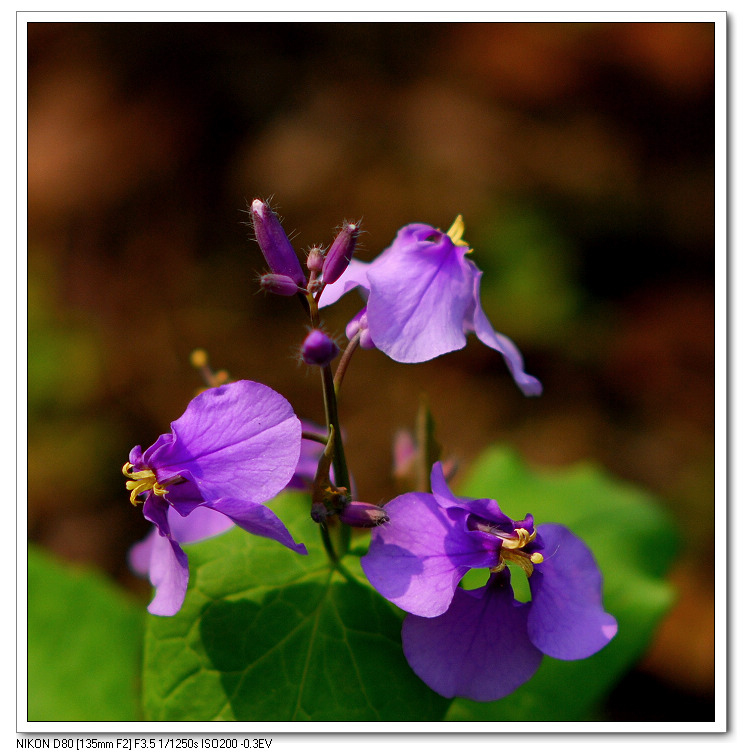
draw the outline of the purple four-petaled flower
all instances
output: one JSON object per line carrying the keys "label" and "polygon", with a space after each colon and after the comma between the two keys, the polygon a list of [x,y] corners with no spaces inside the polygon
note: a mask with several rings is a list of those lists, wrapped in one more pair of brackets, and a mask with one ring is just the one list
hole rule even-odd
{"label": "purple four-petaled flower", "polygon": [[474,332],[483,343],[502,354],[511,373],[524,394],[530,396],[542,394],[540,381],[525,372],[521,353],[509,338],[495,331],[483,311],[480,302],[480,282],[482,273],[466,255],[470,250],[462,238],[463,224],[459,217],[447,234],[427,224],[411,224],[401,228],[391,246],[370,263],[352,260],[342,276],[324,289],[320,301],[321,308],[332,304],[353,288],[360,287],[363,295],[368,296],[366,308],[352,321],[352,333],[358,332],[360,318],[365,316],[362,335],[362,345],[373,345],[397,362],[419,363],[465,347],[467,333]]}
{"label": "purple four-petaled flower", "polygon": [[157,615],[174,615],[180,608],[184,599],[189,577],[187,558],[179,543],[192,541],[215,534],[235,524],[254,534],[273,539],[298,553],[307,554],[304,545],[297,544],[275,513],[262,504],[280,492],[293,478],[300,454],[301,426],[288,401],[270,388],[258,383],[243,380],[204,391],[191,401],[183,415],[171,424],[171,432],[162,435],[144,452],[136,445],[123,469],[132,503],[143,503],[143,515],[155,525],[157,534],[142,543],[130,558],[137,572],[147,573],[157,592],[148,610]]}
{"label": "purple four-petaled flower", "polygon": [[[545,654],[562,660],[576,660],[595,654],[611,640],[617,631],[617,621],[602,608],[602,576],[588,547],[564,525],[541,524],[538,533],[531,515],[517,522],[503,514],[495,500],[457,498],[446,485],[440,462],[432,468],[432,494],[410,493],[398,497],[384,507],[391,521],[373,531],[371,545],[361,564],[370,582],[383,596],[408,612],[402,628],[403,652],[414,671],[433,689],[445,697],[464,696],[481,702],[503,698],[532,677]],[[508,566],[522,568],[529,578],[532,600],[528,604],[514,600]],[[474,590],[463,590],[458,584],[468,569],[485,567],[492,572],[486,585]]]}

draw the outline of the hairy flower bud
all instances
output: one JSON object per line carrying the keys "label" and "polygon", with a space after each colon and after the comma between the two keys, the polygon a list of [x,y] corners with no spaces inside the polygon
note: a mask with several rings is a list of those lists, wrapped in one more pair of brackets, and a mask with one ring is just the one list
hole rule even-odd
{"label": "hairy flower bud", "polygon": [[301,355],[302,359],[306,364],[322,366],[329,364],[339,353],[339,347],[329,336],[322,331],[314,328],[307,336],[304,341],[301,348]]}
{"label": "hairy flower bud", "polygon": [[296,254],[279,220],[268,204],[259,199],[255,199],[251,205],[250,212],[257,242],[270,268],[273,273],[287,276],[296,282],[299,287],[305,287],[306,279]]}
{"label": "hairy flower bud", "polygon": [[308,270],[318,273],[322,272],[324,261],[324,254],[322,248],[316,246],[309,249],[307,260],[307,266]]}
{"label": "hairy flower bud", "polygon": [[330,285],[339,279],[348,266],[353,255],[360,230],[360,224],[355,222],[344,222],[343,227],[333,242],[325,258],[323,269],[323,282]]}
{"label": "hairy flower bud", "polygon": [[347,505],[339,515],[340,520],[349,526],[356,527],[371,528],[389,522],[389,517],[384,508],[369,503],[357,502],[353,501]]}
{"label": "hairy flower bud", "polygon": [[374,349],[375,345],[370,335],[367,314],[367,308],[365,307],[347,324],[346,331],[346,337],[350,340],[359,333],[359,345],[364,349]]}
{"label": "hairy flower bud", "polygon": [[261,288],[267,292],[283,296],[293,296],[299,289],[297,284],[290,276],[273,273],[269,273],[261,276],[260,281]]}

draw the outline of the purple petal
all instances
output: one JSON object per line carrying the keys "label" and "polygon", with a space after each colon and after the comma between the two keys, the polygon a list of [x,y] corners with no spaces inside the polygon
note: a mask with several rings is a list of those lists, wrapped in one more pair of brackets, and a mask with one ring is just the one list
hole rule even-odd
{"label": "purple petal", "polygon": [[415,225],[401,230],[390,248],[374,262],[368,272],[370,291],[368,306],[369,332],[376,347],[398,362],[409,363],[424,362],[448,352],[462,348],[465,344],[464,319],[472,298],[472,271],[464,259],[465,247],[455,246],[447,235],[429,226]]}
{"label": "purple petal", "polygon": [[470,315],[471,321],[467,326],[468,331],[474,331],[481,342],[502,354],[507,365],[515,380],[525,395],[530,396],[537,396],[542,394],[542,385],[538,379],[525,373],[523,359],[520,352],[513,342],[506,336],[495,331],[483,311],[480,300],[480,281],[483,273],[470,262],[475,273],[474,282],[474,310]]}
{"label": "purple petal", "polygon": [[286,486],[294,473],[299,457],[301,438],[301,426],[288,401],[270,388],[261,384],[244,380],[204,391],[191,401],[182,417],[172,423],[172,441],[156,444],[144,454],[144,463],[156,470],[159,481],[179,474],[195,482],[205,500],[229,497],[259,503],[270,499]]}
{"label": "purple petal", "polygon": [[437,462],[432,466],[431,479],[432,492],[439,506],[446,509],[457,508],[478,516],[496,525],[501,525],[509,535],[513,530],[513,521],[501,511],[496,501],[491,499],[472,499],[456,497],[451,491],[445,478],[441,462]]}
{"label": "purple petal", "polygon": [[438,506],[432,495],[421,493],[409,493],[396,498],[384,507],[391,521],[374,529],[368,553],[361,560],[364,571],[371,584],[386,598],[408,612],[421,616],[436,616],[446,611],[452,599],[456,586],[468,569],[492,565],[492,555],[481,549],[466,530],[457,526],[447,513]]}
{"label": "purple petal", "polygon": [[542,654],[529,640],[526,629],[528,605],[514,600],[509,576],[506,571],[492,577],[486,586],[469,592],[458,587],[447,613],[434,618],[406,617],[402,630],[403,651],[412,669],[428,686],[441,695],[449,698],[459,696],[482,702],[497,700],[509,694],[532,677],[541,662]]}
{"label": "purple petal", "polygon": [[[191,470],[182,470],[179,482],[167,485],[167,492],[164,499],[177,511],[180,518],[188,516],[192,511],[201,506],[204,502],[203,492],[194,480]],[[171,525],[173,520],[169,518]],[[180,538],[175,538],[181,542]]]}
{"label": "purple petal", "polygon": [[532,600],[528,624],[529,635],[533,643],[546,654],[562,660],[574,660],[588,657],[603,648],[616,634],[617,624],[615,618],[603,610],[602,597],[602,576],[590,550],[580,539],[564,526],[555,524],[546,524],[539,527],[539,533],[544,543],[544,562],[536,565],[530,581]]}
{"label": "purple petal", "polygon": [[155,588],[156,593],[154,598],[148,607],[148,611],[154,615],[169,616],[175,615],[181,608],[187,589],[189,573],[187,556],[176,542],[169,538],[157,535],[153,543],[150,557],[149,574],[150,581]]}
{"label": "purple petal", "polygon": [[362,295],[366,295],[369,290],[369,286],[367,275],[370,264],[358,260],[352,259],[348,267],[340,277],[333,283],[325,286],[320,296],[319,308],[330,306],[336,302],[347,293],[355,288],[360,286],[363,290]]}
{"label": "purple petal", "polygon": [[142,446],[138,445],[131,449],[129,456],[129,461],[137,471],[141,470],[144,464],[143,461],[143,456],[141,447]]}
{"label": "purple petal", "polygon": [[170,534],[170,528],[168,520],[168,505],[161,497],[154,494],[149,491],[143,505],[142,512],[144,517],[155,525],[162,536],[167,538]]}
{"label": "purple petal", "polygon": [[261,504],[248,503],[240,500],[228,499],[220,499],[204,505],[221,513],[243,529],[252,534],[272,539],[302,555],[307,555],[306,547],[302,544],[297,544],[283,523],[272,510]]}

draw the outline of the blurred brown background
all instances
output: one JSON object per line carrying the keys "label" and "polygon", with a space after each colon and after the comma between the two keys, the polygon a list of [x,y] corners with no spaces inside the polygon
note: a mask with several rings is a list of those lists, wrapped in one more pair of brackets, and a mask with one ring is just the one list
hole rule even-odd
{"label": "blurred brown background", "polygon": [[[542,399],[522,398],[497,355],[473,339],[465,350],[423,365],[399,366],[378,352],[359,352],[346,379],[341,407],[350,461],[362,500],[382,501],[393,495],[390,443],[399,426],[413,424],[420,391],[427,392],[445,451],[458,459],[463,472],[488,443],[510,442],[533,464],[560,466],[588,458],[657,494],[679,520],[686,548],[672,577],[680,589],[679,603],[660,630],[648,655],[609,700],[614,719],[712,719],[714,492],[713,24],[699,23],[417,23],[30,23],[28,29],[29,537],[67,559],[96,564],[146,600],[148,585],[128,575],[126,551],[148,528],[129,504],[120,470],[133,444],[149,445],[179,415],[200,383],[187,358],[194,347],[207,348],[215,368],[268,384],[288,397],[302,417],[323,419],[317,376],[295,359],[306,326],[296,301],[255,294],[264,263],[245,223],[248,201],[273,195],[298,250],[329,241],[342,219],[364,217],[362,259],[372,259],[408,222],[427,222],[445,229],[462,212],[475,263],[484,270],[483,303],[494,326],[514,339],[545,388]],[[327,314],[329,330],[339,336],[360,302],[354,293]]]}

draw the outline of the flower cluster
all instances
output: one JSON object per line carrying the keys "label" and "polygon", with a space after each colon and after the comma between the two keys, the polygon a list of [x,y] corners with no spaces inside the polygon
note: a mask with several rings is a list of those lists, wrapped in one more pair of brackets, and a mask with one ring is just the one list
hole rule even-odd
{"label": "flower cluster", "polygon": [[[532,515],[516,521],[503,514],[495,500],[457,498],[449,489],[441,462],[436,462],[431,473],[431,493],[409,492],[382,506],[357,501],[345,458],[336,397],[355,347],[377,348],[399,363],[419,363],[464,347],[469,332],[501,354],[521,391],[529,397],[541,394],[541,382],[525,372],[521,353],[507,337],[494,331],[479,302],[482,273],[470,259],[460,216],[446,233],[420,222],[402,227],[390,247],[369,264],[353,259],[361,224],[345,221],[327,249],[315,245],[307,252],[306,273],[280,222],[267,203],[256,198],[250,208],[256,238],[269,268],[259,281],[265,292],[299,297],[311,325],[299,351],[303,362],[320,372],[326,418],[324,427],[300,421],[287,400],[269,387],[245,380],[228,383],[212,374],[202,351],[193,361],[211,387],[196,396],[179,419],[145,451],[136,445],[123,468],[131,501],[155,527],[129,554],[133,570],[148,577],[156,590],[149,612],[170,617],[181,608],[189,580],[188,561],[182,545],[217,535],[236,525],[255,535],[270,538],[299,554],[307,554],[266,503],[288,486],[311,491],[310,517],[319,524],[328,557],[337,567],[348,550],[351,527],[372,529],[371,544],[361,564],[372,587],[408,613],[402,628],[403,651],[412,669],[433,689],[445,697],[464,696],[476,700],[495,700],[508,694],[533,676],[544,655],[566,660],[582,659],[602,649],[617,632],[617,621],[602,608],[602,576],[586,544],[560,524],[535,525]],[[345,327],[349,342],[344,352],[324,330],[318,312],[357,287],[367,303]],[[431,447],[416,449],[411,439],[395,449],[400,471],[417,458],[424,481],[431,464]],[[513,569],[524,570],[531,590],[530,603],[515,600],[510,574]],[[487,584],[468,591],[459,584],[470,569],[488,569]],[[342,533],[335,544],[329,529]],[[330,364],[341,355],[334,375]]]}

